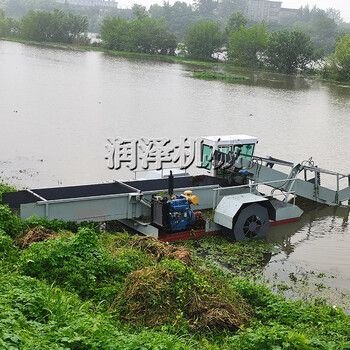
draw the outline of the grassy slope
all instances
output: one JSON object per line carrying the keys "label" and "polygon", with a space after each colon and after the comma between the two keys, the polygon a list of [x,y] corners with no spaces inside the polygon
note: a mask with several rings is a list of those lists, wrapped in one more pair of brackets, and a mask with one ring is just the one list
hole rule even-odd
{"label": "grassy slope", "polygon": [[[281,296],[272,294],[269,289],[242,276],[246,274],[256,274],[264,262],[264,255],[272,251],[266,243],[256,241],[240,243],[230,242],[222,238],[213,238],[183,243],[193,252],[193,266],[188,266],[154,249],[153,243],[144,250],[133,244],[136,238],[124,233],[101,233],[93,224],[74,224],[34,219],[23,222],[13,215],[6,207],[0,206],[0,347],[6,349],[169,349],[191,349],[195,347],[205,349],[344,349],[350,347],[350,318],[343,313],[341,309],[325,305],[317,306],[299,301],[286,300]],[[241,326],[239,330],[229,329],[208,323],[206,327],[199,327],[189,311],[193,304],[188,301],[199,300],[208,308],[208,301],[217,303],[217,296],[221,298],[220,305],[228,308],[225,303],[232,302],[243,312],[253,313],[249,323]],[[58,236],[56,240],[25,244],[23,237],[29,232]],[[223,274],[222,265],[234,267],[234,274]],[[213,259],[213,255],[220,256],[222,264],[218,267]],[[238,310],[230,310],[231,317]],[[3,186],[3,190],[9,190],[8,186]],[[150,325],[150,318],[156,321]],[[141,283],[143,288],[136,288]]]}

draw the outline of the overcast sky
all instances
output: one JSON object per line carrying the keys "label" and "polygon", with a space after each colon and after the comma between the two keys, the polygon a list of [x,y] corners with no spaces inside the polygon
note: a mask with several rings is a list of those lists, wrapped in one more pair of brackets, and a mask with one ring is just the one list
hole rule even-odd
{"label": "overcast sky", "polygon": [[[282,7],[293,8],[298,8],[305,5],[309,4],[310,7],[317,5],[318,8],[325,9],[332,7],[341,11],[342,18],[347,22],[350,22],[350,0],[316,0],[318,1],[310,0],[282,0]],[[162,6],[164,0],[116,0],[118,3],[120,8],[130,8],[135,3],[143,5],[148,9],[150,5],[157,3]],[[193,0],[179,0],[184,1],[188,3],[193,3]],[[177,0],[168,0],[172,4]]]}
{"label": "overcast sky", "polygon": [[338,10],[340,10],[342,18],[347,22],[350,22],[350,1],[348,0],[316,0],[318,1],[311,0],[313,1],[305,0],[282,0],[282,7],[293,8],[299,8],[300,6],[304,6],[308,4],[311,8],[315,5],[319,8],[326,10],[328,8],[334,8]]}

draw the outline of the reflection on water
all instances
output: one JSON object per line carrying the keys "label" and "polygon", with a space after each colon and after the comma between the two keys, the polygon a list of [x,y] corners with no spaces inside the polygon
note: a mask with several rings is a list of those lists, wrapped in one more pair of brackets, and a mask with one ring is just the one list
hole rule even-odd
{"label": "reflection on water", "polygon": [[350,93],[350,85],[341,85],[340,83],[338,84],[327,84],[330,95],[333,97],[336,102],[343,102],[349,99]]}
{"label": "reflection on water", "polygon": [[307,78],[301,77],[292,77],[287,75],[283,75],[274,73],[252,73],[248,71],[244,71],[241,73],[251,78],[242,82],[244,84],[253,86],[257,86],[271,89],[288,90],[299,90],[297,91],[307,90],[314,86],[314,81]]}
{"label": "reflection on water", "polygon": [[264,277],[275,291],[283,294],[287,297],[312,301],[325,298],[328,303],[339,306],[348,314],[350,314],[350,263],[349,254],[350,250],[349,207],[330,207],[315,205],[302,199],[298,204],[305,212],[298,222],[285,225],[280,227],[276,226],[271,228],[268,237],[268,241],[276,243],[282,250],[278,253],[274,254],[265,268],[263,273]]}
{"label": "reflection on water", "polygon": [[[116,56],[97,52],[68,51],[0,41],[0,114],[2,130],[0,141],[0,175],[2,179],[23,187],[40,187],[94,183],[132,178],[133,174],[125,168],[117,172],[108,170],[104,157],[107,137],[138,138],[143,137],[167,137],[177,139],[181,136],[198,136],[228,134],[250,134],[258,137],[257,155],[268,155],[294,162],[300,162],[312,156],[318,166],[343,173],[349,173],[350,88],[306,78],[249,71],[236,71],[250,77],[248,81],[235,83],[192,79],[192,72],[203,68],[168,61],[137,57]],[[334,272],[344,277],[349,277],[350,229],[348,223],[348,214],[339,209],[319,208],[305,213],[298,223],[272,228],[268,238],[273,241],[283,241],[283,252],[273,256],[267,268],[277,262],[281,264],[288,261]]]}
{"label": "reflection on water", "polygon": [[[348,264],[348,268],[345,272],[344,277],[350,277],[350,260],[346,254],[341,254],[341,251],[350,249],[349,220],[350,207],[332,207],[317,205],[298,198],[297,205],[305,211],[302,217],[296,222],[280,226],[271,227],[267,238],[269,242],[277,242],[281,244],[282,254],[285,259],[292,259],[299,260],[305,263],[318,261],[318,264],[328,271],[333,266],[327,265],[328,255],[338,255],[337,252],[331,250],[339,248],[339,252],[344,258],[343,264]],[[306,252],[299,248],[301,246],[306,247],[310,245],[310,249]],[[343,244],[338,243],[343,242]]]}

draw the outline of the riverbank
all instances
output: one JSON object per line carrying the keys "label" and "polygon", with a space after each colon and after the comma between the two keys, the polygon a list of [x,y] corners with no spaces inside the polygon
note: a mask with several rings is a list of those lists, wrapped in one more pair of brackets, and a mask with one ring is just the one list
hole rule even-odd
{"label": "riverbank", "polygon": [[[118,56],[139,57],[148,58],[154,60],[160,60],[168,62],[176,62],[206,68],[204,67],[214,69],[209,80],[223,80],[232,82],[238,80],[235,78],[231,78],[223,79],[222,76],[216,74],[216,69],[220,75],[222,68],[226,68],[233,72],[251,72],[252,74],[257,73],[266,73],[290,76],[291,75],[277,72],[266,69],[262,69],[246,67],[240,67],[227,62],[222,62],[218,61],[212,62],[200,61],[184,57],[164,55],[158,55],[142,53],[132,52],[116,51],[107,49],[100,46],[68,44],[51,42],[41,42],[29,41],[17,38],[9,37],[4,38],[0,38],[0,40],[16,42],[31,45],[65,50],[82,51],[93,51],[106,53]],[[342,87],[350,87],[350,83],[321,78],[319,73],[316,69],[315,71],[298,74],[298,76],[309,78],[316,78],[322,81],[338,85]],[[241,81],[245,79],[237,79]]]}
{"label": "riverbank", "polygon": [[[107,49],[100,46],[68,44],[49,42],[41,42],[29,41],[17,38],[8,37],[6,38],[0,38],[0,40],[17,42],[25,44],[51,48],[57,49],[79,51],[91,51],[107,53],[107,54],[119,56],[135,57],[146,58],[154,60],[161,60],[165,62],[175,62],[206,68],[214,69],[209,80],[222,80],[234,82],[238,79],[232,78],[223,79],[221,75],[217,75],[216,73],[221,74],[222,69],[227,69],[231,72],[247,72],[253,74],[259,73],[262,74],[273,74],[289,76],[291,75],[277,72],[272,70],[247,67],[240,67],[227,62],[218,61],[212,62],[200,61],[189,58],[176,56],[160,55],[132,52],[116,51]],[[350,83],[321,78],[319,72],[317,70],[291,76],[298,76],[310,79],[311,78],[330,83],[343,87],[350,87]],[[202,73],[198,68],[196,72]]]}
{"label": "riverbank", "polygon": [[87,51],[91,51],[102,52],[115,55],[122,56],[142,57],[156,59],[160,59],[172,62],[172,61],[195,65],[211,67],[220,65],[221,66],[227,66],[234,67],[238,69],[241,67],[236,67],[228,63],[220,62],[210,62],[198,61],[191,59],[183,57],[164,55],[158,55],[142,53],[132,52],[117,51],[106,49],[102,47],[98,46],[83,46],[72,44],[68,44],[48,42],[41,42],[29,41],[17,38],[7,37],[9,38],[0,38],[0,40],[16,42],[31,45],[61,49],[66,50]]}
{"label": "riverbank", "polygon": [[[276,247],[263,241],[234,242],[217,237],[166,245],[154,239],[130,235],[126,232],[104,232],[94,223],[67,223],[34,218],[22,221],[10,212],[7,207],[0,206],[0,325],[0,344],[4,347],[14,347],[28,349],[34,346],[44,349],[59,347],[74,349],[134,349],[140,347],[147,349],[254,349],[285,348],[312,349],[345,348],[350,341],[350,317],[346,316],[339,307],[316,300],[309,302],[287,300],[283,296],[272,293],[260,280],[259,274]],[[1,191],[13,190],[10,186],[2,185]]]}
{"label": "riverbank", "polygon": [[[117,51],[107,49],[100,46],[94,46],[92,45],[88,46],[84,45],[84,46],[72,44],[68,44],[47,42],[41,42],[27,41],[22,39],[9,37],[10,38],[0,38],[0,40],[17,42],[25,44],[59,49],[66,50],[87,51],[91,51],[107,53],[113,55],[119,56],[138,57],[148,58],[158,60],[162,60],[168,62],[175,62],[192,65],[203,67],[214,68],[226,67],[231,69],[235,71],[243,71],[267,73],[277,73],[265,69],[261,69],[246,67],[240,67],[232,64],[228,62],[224,62],[216,61],[214,62],[200,61],[189,58],[177,56],[162,55],[158,55],[142,53],[133,52]],[[305,74],[305,76],[310,77],[315,76],[315,74]],[[220,76],[218,80],[221,80]]]}

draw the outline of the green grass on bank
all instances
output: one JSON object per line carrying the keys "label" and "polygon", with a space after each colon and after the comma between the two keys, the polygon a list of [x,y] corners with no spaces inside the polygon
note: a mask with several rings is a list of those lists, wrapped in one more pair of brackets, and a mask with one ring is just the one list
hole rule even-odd
{"label": "green grass on bank", "polygon": [[[254,241],[239,243],[217,237],[166,245],[152,239],[132,236],[125,232],[101,232],[96,224],[90,223],[77,224],[33,218],[23,221],[9,211],[8,207],[0,205],[0,348],[9,349],[238,349],[348,349],[350,345],[350,318],[338,307],[287,300],[279,295],[275,295],[266,287],[243,276],[256,274],[265,262],[266,254],[271,254],[272,248],[263,241]],[[222,266],[234,269],[234,273],[223,273]],[[14,190],[7,185],[2,185],[1,191]],[[214,264],[214,256],[219,257],[220,264]]]}

